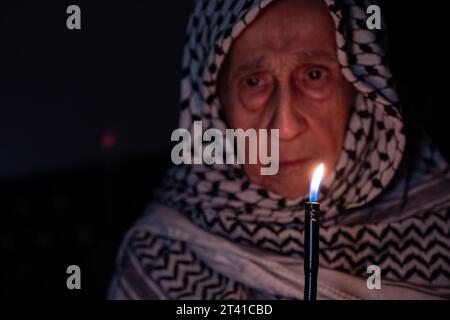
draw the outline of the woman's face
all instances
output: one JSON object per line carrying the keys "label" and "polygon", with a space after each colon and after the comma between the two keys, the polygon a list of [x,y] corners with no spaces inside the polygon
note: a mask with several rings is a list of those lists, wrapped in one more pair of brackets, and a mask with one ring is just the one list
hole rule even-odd
{"label": "woman's face", "polygon": [[354,89],[342,76],[337,59],[333,20],[322,0],[281,0],[269,6],[241,35],[234,43],[223,71],[220,76],[220,96],[228,124],[233,129],[279,129],[279,152],[280,161],[278,174],[270,176],[260,175],[261,164],[244,165],[245,171],[251,181],[287,198],[294,198],[304,195],[308,190],[309,182],[315,167],[320,163],[324,163],[327,172],[331,171],[337,163],[342,148],[349,112],[353,102]]}

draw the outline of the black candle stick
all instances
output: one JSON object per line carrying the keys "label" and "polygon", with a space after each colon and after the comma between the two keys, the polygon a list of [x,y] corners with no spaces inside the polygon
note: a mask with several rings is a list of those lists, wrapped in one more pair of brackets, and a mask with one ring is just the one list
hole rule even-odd
{"label": "black candle stick", "polygon": [[322,163],[315,171],[311,182],[309,196],[310,201],[305,203],[305,218],[304,241],[304,271],[305,277],[304,300],[311,301],[316,300],[317,290],[317,281],[319,262],[319,242],[320,220],[320,206],[317,200],[320,188],[320,184],[323,174],[324,167]]}
{"label": "black candle stick", "polygon": [[318,264],[319,257],[318,253],[320,217],[320,207],[318,202],[307,202],[305,205],[305,220],[304,263],[305,284],[304,293],[304,299],[309,301],[316,300],[317,286]]}

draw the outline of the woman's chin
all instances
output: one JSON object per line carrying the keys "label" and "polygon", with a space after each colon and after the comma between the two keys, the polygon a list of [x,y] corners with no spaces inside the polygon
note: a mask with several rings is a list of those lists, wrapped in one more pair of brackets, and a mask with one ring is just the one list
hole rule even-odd
{"label": "woman's chin", "polygon": [[309,181],[310,177],[306,175],[304,171],[296,170],[288,172],[278,172],[278,174],[271,176],[264,176],[260,175],[254,170],[249,170],[248,171],[249,167],[247,167],[246,173],[252,183],[258,185],[266,190],[279,195],[285,198],[290,200],[299,198],[307,195],[309,186]]}
{"label": "woman's chin", "polygon": [[297,199],[300,197],[307,195],[308,189],[307,184],[300,185],[296,180],[297,184],[291,181],[279,181],[269,182],[271,181],[266,181],[263,186],[264,188],[285,198],[290,200]]}

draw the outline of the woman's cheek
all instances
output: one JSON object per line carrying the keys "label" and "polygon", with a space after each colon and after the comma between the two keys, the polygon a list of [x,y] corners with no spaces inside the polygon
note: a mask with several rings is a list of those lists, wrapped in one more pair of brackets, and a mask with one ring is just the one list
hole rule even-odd
{"label": "woman's cheek", "polygon": [[327,101],[332,95],[333,89],[333,85],[332,81],[329,80],[331,79],[325,79],[327,80],[323,80],[323,83],[314,85],[305,83],[303,85],[303,89],[307,94],[309,97],[315,100],[320,101]]}

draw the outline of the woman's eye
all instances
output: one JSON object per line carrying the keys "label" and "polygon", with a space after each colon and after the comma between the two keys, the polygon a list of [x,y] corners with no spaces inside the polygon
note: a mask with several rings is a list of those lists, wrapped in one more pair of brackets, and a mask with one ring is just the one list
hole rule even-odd
{"label": "woman's eye", "polygon": [[308,72],[307,77],[310,78],[308,79],[313,81],[317,80],[321,80],[319,79],[321,78],[323,73],[322,70],[315,69]]}
{"label": "woman's eye", "polygon": [[251,76],[245,80],[245,84],[249,87],[257,87],[257,86],[262,84],[262,80],[255,76]]}
{"label": "woman's eye", "polygon": [[266,87],[272,83],[272,75],[268,72],[262,71],[264,72],[259,72],[248,75],[240,79],[240,85],[245,88],[251,90],[259,90]]}
{"label": "woman's eye", "polygon": [[325,97],[329,93],[334,81],[333,71],[328,68],[314,65],[306,66],[298,70],[296,76],[298,88],[309,95],[314,98],[321,99]]}
{"label": "woman's eye", "polygon": [[330,73],[327,69],[319,67],[313,67],[309,68],[306,68],[302,73],[304,74],[302,75],[303,81],[305,86],[314,88],[318,89],[322,87],[327,85],[331,78],[331,74]]}

